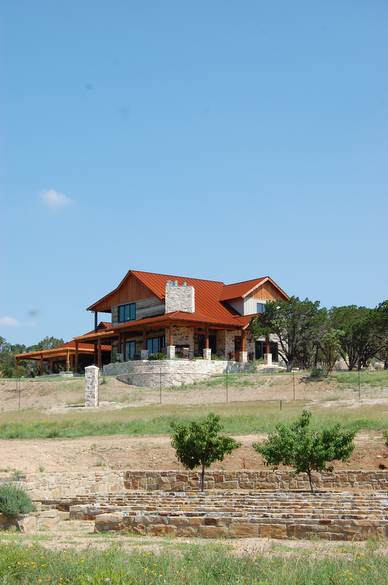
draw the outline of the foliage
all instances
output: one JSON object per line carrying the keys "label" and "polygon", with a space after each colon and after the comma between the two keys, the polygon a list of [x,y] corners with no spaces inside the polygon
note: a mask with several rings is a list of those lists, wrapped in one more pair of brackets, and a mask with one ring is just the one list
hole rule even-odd
{"label": "foliage", "polygon": [[331,308],[329,315],[332,327],[341,332],[338,337],[340,345],[340,352],[350,371],[356,367],[360,370],[363,366],[367,366],[369,359],[376,355],[381,347],[381,342],[376,335],[376,328],[375,309],[353,305],[348,306],[336,307]]}
{"label": "foliage", "polygon": [[205,468],[210,466],[214,461],[222,461],[227,453],[228,454],[241,445],[234,439],[220,434],[223,428],[220,417],[211,412],[206,418],[192,421],[187,424],[175,422],[172,423],[171,443],[175,450],[178,460],[189,470],[201,465],[201,491],[204,491],[204,484]]}
{"label": "foliage", "polygon": [[332,371],[341,354],[341,337],[344,333],[340,330],[327,328],[318,339],[318,358],[324,369],[326,376]]}
{"label": "foliage", "polygon": [[167,359],[167,357],[165,353],[161,352],[157,352],[149,355],[148,359],[151,360],[163,360]]}
{"label": "foliage", "polygon": [[262,443],[254,443],[254,449],[262,455],[266,464],[276,466],[281,464],[294,467],[296,473],[306,472],[308,476],[311,490],[313,493],[312,471],[330,470],[326,464],[334,460],[347,460],[353,452],[354,446],[353,440],[355,435],[355,431],[346,431],[339,425],[319,431],[310,428],[311,415],[309,411],[304,410],[299,418],[289,425],[282,424],[277,426],[275,432],[271,433],[267,440]]}
{"label": "foliage", "polygon": [[4,484],[0,486],[0,513],[9,518],[17,517],[20,514],[26,514],[34,510],[34,506],[28,494],[22,489],[12,484]]}
{"label": "foliage", "polygon": [[385,300],[376,307],[374,314],[374,326],[376,331],[376,335],[380,343],[380,348],[376,355],[380,359],[384,362],[384,369],[388,369],[388,300]]}
{"label": "foliage", "polygon": [[320,309],[320,301],[301,300],[297,297],[290,297],[290,300],[280,300],[267,302],[265,312],[252,318],[250,328],[254,337],[267,336],[273,334],[277,336],[279,341],[279,353],[286,364],[287,371],[291,371],[295,364],[302,361],[304,367],[308,361],[319,336],[321,326],[325,319],[325,310]]}
{"label": "foliage", "polygon": [[[374,542],[365,549],[351,543],[341,544],[337,554],[323,555],[300,552],[294,547],[291,554],[285,545],[273,545],[274,554],[239,555],[230,553],[227,547],[208,543],[204,546],[184,544],[175,547],[170,543],[164,550],[162,541],[158,545],[162,550],[157,553],[139,550],[137,545],[128,551],[127,547],[112,547],[106,550],[101,547],[73,548],[67,546],[64,550],[50,550],[36,545],[24,546],[13,543],[0,546],[0,582],[9,585],[61,584],[66,585],[226,585],[338,585],[346,583],[353,585],[385,585],[388,568],[388,558]],[[343,554],[345,545],[348,554]]]}
{"label": "foliage", "polygon": [[8,378],[35,375],[37,368],[37,364],[34,362],[26,360],[20,361],[16,363],[15,355],[31,351],[36,351],[46,349],[52,349],[62,344],[63,344],[63,339],[58,339],[54,337],[46,337],[36,344],[29,347],[21,344],[10,344],[2,337],[0,337],[0,376]]}

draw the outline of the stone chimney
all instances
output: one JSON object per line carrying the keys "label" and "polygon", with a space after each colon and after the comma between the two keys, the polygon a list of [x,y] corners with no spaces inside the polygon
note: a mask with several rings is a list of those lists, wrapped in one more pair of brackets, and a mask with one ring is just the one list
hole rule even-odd
{"label": "stone chimney", "polygon": [[189,285],[185,282],[180,286],[177,281],[169,281],[166,283],[165,296],[165,313],[169,313],[179,311],[191,313],[195,313],[195,291],[194,287]]}

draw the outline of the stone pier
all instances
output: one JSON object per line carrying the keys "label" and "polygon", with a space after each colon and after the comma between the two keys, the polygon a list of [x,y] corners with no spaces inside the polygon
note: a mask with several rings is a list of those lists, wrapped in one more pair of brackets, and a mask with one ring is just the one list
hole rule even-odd
{"label": "stone pier", "polygon": [[85,367],[85,407],[93,407],[95,408],[99,406],[99,367],[93,365]]}

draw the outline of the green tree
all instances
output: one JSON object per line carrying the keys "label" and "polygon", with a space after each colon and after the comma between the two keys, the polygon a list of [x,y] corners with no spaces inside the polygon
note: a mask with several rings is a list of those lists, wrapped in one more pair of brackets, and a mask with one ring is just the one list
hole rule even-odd
{"label": "green tree", "polygon": [[341,343],[340,338],[342,334],[342,331],[328,328],[320,337],[318,343],[318,359],[321,363],[324,369],[326,376],[333,370],[335,364],[341,356]]}
{"label": "green tree", "polygon": [[287,300],[280,300],[267,302],[265,312],[252,318],[250,325],[250,329],[254,337],[267,336],[273,334],[277,336],[279,344],[279,353],[286,365],[287,371],[291,371],[294,364],[302,362],[303,366],[311,361],[313,349],[318,339],[321,326],[325,319],[325,310],[321,309],[319,301],[301,300],[297,297],[292,297]]}
{"label": "green tree", "polygon": [[388,369],[388,299],[379,304],[376,308],[374,312],[374,323],[377,339],[379,343],[380,347],[376,355],[380,359],[384,362],[384,369]]}
{"label": "green tree", "polygon": [[333,328],[342,331],[339,337],[340,345],[340,353],[351,372],[356,366],[359,371],[363,366],[367,366],[369,360],[377,354],[382,347],[382,343],[376,334],[376,320],[375,309],[353,305],[348,306],[334,307],[330,310],[330,320]]}
{"label": "green tree", "polygon": [[219,417],[211,412],[206,418],[201,419],[184,424],[176,422],[172,423],[171,443],[175,450],[178,460],[187,468],[191,470],[201,465],[200,488],[202,492],[204,488],[205,468],[209,467],[214,461],[222,461],[227,453],[228,454],[241,445],[234,438],[220,434],[223,428]]}
{"label": "green tree", "polygon": [[269,435],[268,439],[261,443],[254,443],[253,448],[262,455],[266,464],[273,466],[284,465],[293,467],[296,473],[306,472],[308,476],[311,492],[314,492],[312,477],[312,471],[330,471],[326,464],[334,460],[348,460],[354,448],[353,440],[356,432],[343,430],[340,425],[318,431],[310,428],[311,412],[303,411],[302,415],[295,421],[289,425],[281,424],[277,426],[274,432]]}
{"label": "green tree", "polygon": [[52,336],[47,336],[44,338],[36,344],[32,346],[29,347],[29,351],[37,351],[41,350],[54,349],[64,343],[64,340],[61,338],[56,338]]}

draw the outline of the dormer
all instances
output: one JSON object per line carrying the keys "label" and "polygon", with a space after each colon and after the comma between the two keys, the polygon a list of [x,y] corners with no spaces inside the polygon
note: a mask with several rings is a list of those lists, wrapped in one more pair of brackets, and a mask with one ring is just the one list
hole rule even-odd
{"label": "dormer", "polygon": [[263,313],[265,309],[265,302],[280,299],[286,300],[290,297],[269,277],[267,276],[247,281],[225,285],[220,300],[227,306],[229,306],[241,316],[250,315]]}

